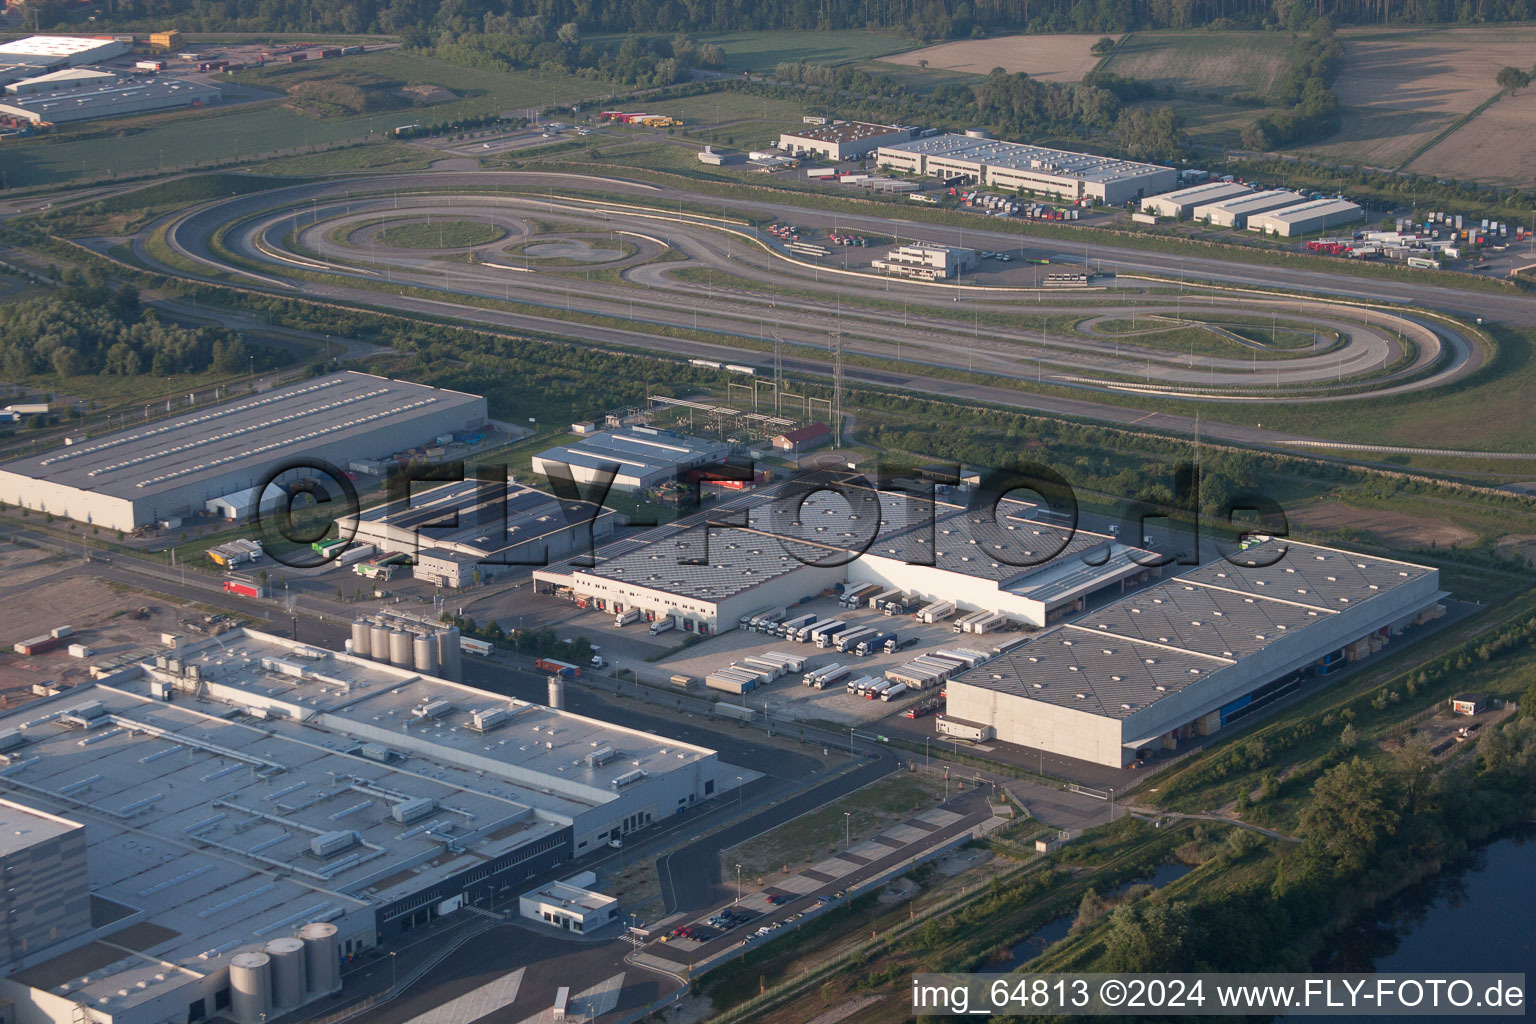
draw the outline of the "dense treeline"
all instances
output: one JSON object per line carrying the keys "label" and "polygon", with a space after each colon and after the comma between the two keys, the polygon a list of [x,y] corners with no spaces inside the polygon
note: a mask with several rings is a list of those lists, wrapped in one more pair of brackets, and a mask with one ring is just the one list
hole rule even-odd
{"label": "dense treeline", "polygon": [[1344,55],[1343,47],[1334,34],[1332,24],[1326,19],[1318,19],[1313,25],[1310,34],[1298,41],[1292,51],[1288,65],[1269,102],[1285,109],[1262,117],[1243,130],[1242,141],[1245,147],[1261,150],[1319,139],[1336,131],[1339,121],[1339,101],[1331,86],[1341,67]]}
{"label": "dense treeline", "polygon": [[858,69],[794,61],[779,63],[773,77],[782,82],[815,87],[835,93],[840,104],[849,99],[876,106],[869,116],[892,123],[921,123],[933,126],[985,127],[1002,137],[1042,140],[1049,137],[1094,138],[1101,147],[1106,141],[1122,155],[1137,159],[1177,159],[1183,144],[1181,122],[1170,108],[1149,109],[1125,106],[1124,102],[1148,94],[1143,84],[1115,75],[1069,85],[1041,81],[1022,73],[1010,74],[996,68],[979,88],[954,84],[942,85],[927,96],[915,95],[890,77]]}
{"label": "dense treeline", "polygon": [[[723,51],[715,44],[698,45],[681,32],[670,38],[627,35],[617,48],[582,43],[580,26],[574,22],[556,24],[541,16],[515,18],[510,15],[486,13],[479,24],[466,31],[443,31],[431,51],[437,57],[462,65],[497,71],[533,69],[564,73],[585,74],[625,84],[645,86],[668,86],[687,79],[690,67],[721,67],[726,60]],[[427,49],[433,38],[424,27],[416,27],[401,33],[407,44]]]}
{"label": "dense treeline", "polygon": [[0,322],[0,372],[12,380],[49,372],[66,378],[89,373],[111,376],[168,375],[203,372],[211,367],[219,372],[236,372],[250,368],[252,357],[261,369],[287,361],[266,349],[249,349],[235,332],[210,328],[193,329],[161,322],[155,308],[142,305],[137,290],[126,284],[113,290],[98,269],[82,273],[72,268],[61,273],[59,294],[14,303]]}
{"label": "dense treeline", "polygon": [[[484,31],[485,17],[541,17],[553,24],[573,23],[589,32],[709,32],[798,29],[871,29],[900,32],[921,39],[940,39],[1012,31],[1117,33],[1139,28],[1246,27],[1304,27],[1315,16],[1353,24],[1518,21],[1536,19],[1536,0],[1207,0],[794,0],[774,4],[732,0],[707,3],[690,0],[387,0],[118,0],[104,11],[90,8],[99,20],[92,27],[163,27],[168,23],[194,31],[375,32],[401,35],[424,30],[435,45],[446,32],[452,37]],[[64,0],[34,0],[26,5],[27,28],[65,27],[69,16]]]}

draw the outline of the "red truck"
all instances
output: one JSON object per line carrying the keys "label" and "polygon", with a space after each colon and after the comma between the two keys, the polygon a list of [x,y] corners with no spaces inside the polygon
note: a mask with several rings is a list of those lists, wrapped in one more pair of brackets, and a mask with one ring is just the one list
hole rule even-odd
{"label": "red truck", "polygon": [[223,585],[224,591],[246,597],[261,599],[267,596],[266,589],[263,585],[233,580],[224,580]]}
{"label": "red truck", "polygon": [[549,673],[569,678],[579,677],[581,669],[573,664],[548,658],[541,658],[536,661],[536,668]]}

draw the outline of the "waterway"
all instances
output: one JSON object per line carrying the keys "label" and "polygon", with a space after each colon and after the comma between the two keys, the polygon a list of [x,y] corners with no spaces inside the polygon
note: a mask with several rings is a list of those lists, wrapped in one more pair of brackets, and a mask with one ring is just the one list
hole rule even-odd
{"label": "waterway", "polygon": [[[997,964],[990,964],[985,968],[989,972],[1012,972],[1023,964],[1041,955],[1047,948],[1066,937],[1076,916],[1074,912],[1062,915],[1047,922],[1026,938],[1012,947],[1007,960]],[[1149,876],[1131,880],[1101,896],[1119,896],[1134,885],[1148,884],[1158,889],[1192,871],[1192,866],[1170,861],[1161,865]]]}

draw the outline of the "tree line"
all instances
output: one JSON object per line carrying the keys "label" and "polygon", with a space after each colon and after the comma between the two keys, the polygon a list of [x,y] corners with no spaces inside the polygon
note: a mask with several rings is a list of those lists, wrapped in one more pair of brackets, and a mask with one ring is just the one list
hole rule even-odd
{"label": "tree line", "polygon": [[82,272],[71,267],[58,275],[60,286],[55,294],[14,303],[0,321],[0,370],[12,381],[48,372],[65,378],[93,373],[108,376],[170,375],[213,370],[230,374],[248,369],[254,361],[257,368],[266,369],[289,361],[285,355],[266,348],[250,348],[236,332],[212,327],[190,328],[162,322],[156,308],[142,304],[137,290],[126,284],[113,289],[99,269]]}
{"label": "tree line", "polygon": [[[90,8],[94,28],[161,29],[169,25],[194,31],[381,33],[404,36],[424,32],[428,44],[437,45],[445,31],[454,37],[496,32],[485,27],[485,18],[520,20],[538,16],[553,25],[573,24],[587,32],[626,33],[638,28],[664,34],[758,30],[804,30],[875,29],[930,40],[1023,31],[1119,33],[1142,28],[1303,28],[1314,16],[1348,24],[1487,22],[1536,20],[1536,0],[1177,0],[797,0],[768,4],[728,0],[707,4],[674,0],[345,0],[118,0],[104,9]],[[27,4],[26,27],[35,30],[64,28],[86,12],[73,13],[64,0],[32,0]]]}

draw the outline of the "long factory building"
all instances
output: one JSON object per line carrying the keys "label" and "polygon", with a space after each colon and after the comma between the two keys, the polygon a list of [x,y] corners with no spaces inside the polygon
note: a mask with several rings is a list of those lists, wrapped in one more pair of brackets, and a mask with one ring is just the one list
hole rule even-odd
{"label": "long factory building", "polygon": [[358,545],[371,545],[384,552],[412,555],[414,577],[457,589],[471,584],[477,574],[484,583],[505,572],[545,565],[570,554],[588,552],[611,537],[618,514],[609,508],[589,502],[565,500],[523,485],[467,480],[428,489],[400,507],[389,501],[337,520],[338,535]]}
{"label": "long factory building", "polygon": [[1,995],[16,1024],[157,1024],[222,1016],[254,1024],[339,989],[344,959],[496,894],[526,889],[528,879],[714,796],[722,777],[715,751],[453,683],[406,666],[384,664],[249,630],[236,630],[136,662],[0,717],[0,852],[9,892]]}
{"label": "long factory building", "polygon": [[975,741],[1002,741],[1116,767],[1126,766],[1148,749],[1176,748],[1181,741],[1216,732],[1295,690],[1308,677],[1331,672],[1445,611],[1436,568],[1286,540],[1268,539],[1232,556],[1168,579],[1046,631],[1020,647],[948,680],[946,713],[936,722],[940,733]]}
{"label": "long factory building", "polygon": [[820,490],[798,503],[796,492],[746,511],[741,525],[696,527],[586,567],[556,565],[533,572],[537,589],[567,595],[589,607],[618,612],[638,608],[649,621],[670,617],[681,630],[709,634],[734,629],[741,616],[768,607],[793,605],[840,582],[877,583],[927,601],[953,601],[965,610],[996,610],[1023,624],[1041,627],[1081,610],[1090,595],[1138,581],[1157,571],[1144,564],[1156,557],[1108,535],[1068,529],[1050,522],[1033,503],[1004,499],[995,518],[949,502],[919,498],[905,492],[839,484],[842,493]]}
{"label": "long factory building", "polygon": [[173,518],[201,514],[210,500],[252,488],[284,461],[302,458],[321,459],[343,469],[354,459],[382,457],[485,422],[488,408],[483,397],[345,370],[73,443],[0,465],[0,501],[102,527],[127,531]]}
{"label": "long factory building", "polygon": [[611,489],[631,493],[683,478],[689,469],[722,462],[732,451],[729,444],[686,435],[666,429],[646,426],[632,426],[616,430],[600,432],[541,452],[532,458],[532,471],[547,477],[565,476],[582,485],[598,481],[606,474],[613,473]]}
{"label": "long factory building", "polygon": [[882,169],[930,177],[967,177],[979,185],[1003,189],[1014,189],[1071,201],[1090,199],[1102,204],[1116,205],[1172,190],[1177,187],[1177,170],[1164,166],[991,139],[977,134],[946,134],[878,147],[875,163]]}

